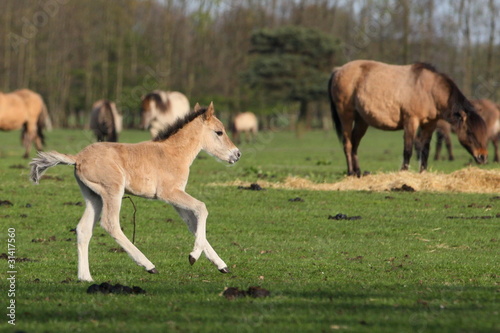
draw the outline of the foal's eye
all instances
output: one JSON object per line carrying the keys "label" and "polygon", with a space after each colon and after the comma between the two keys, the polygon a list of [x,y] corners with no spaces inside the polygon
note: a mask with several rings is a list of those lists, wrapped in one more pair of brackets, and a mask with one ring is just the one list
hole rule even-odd
{"label": "foal's eye", "polygon": [[223,132],[221,131],[215,131],[215,132],[218,136],[222,136],[223,134]]}

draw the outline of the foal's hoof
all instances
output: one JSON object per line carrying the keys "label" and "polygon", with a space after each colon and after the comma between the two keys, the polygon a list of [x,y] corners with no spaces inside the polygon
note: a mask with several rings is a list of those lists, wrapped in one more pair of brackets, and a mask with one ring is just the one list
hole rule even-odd
{"label": "foal's hoof", "polygon": [[196,260],[193,256],[189,255],[189,259],[190,265],[193,265],[196,261]]}
{"label": "foal's hoof", "polygon": [[229,269],[227,268],[229,267],[225,267],[221,269],[219,269],[220,272],[226,274],[226,273],[230,273]]}
{"label": "foal's hoof", "polygon": [[157,269],[155,268],[153,268],[147,271],[147,272],[151,274],[157,274],[159,273]]}

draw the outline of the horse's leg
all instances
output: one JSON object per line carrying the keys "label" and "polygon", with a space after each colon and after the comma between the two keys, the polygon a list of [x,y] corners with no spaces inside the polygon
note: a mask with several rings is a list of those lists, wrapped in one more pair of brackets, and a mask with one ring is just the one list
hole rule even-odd
{"label": "horse's leg", "polygon": [[44,142],[42,128],[38,127],[37,130],[35,140],[35,146],[38,151],[42,151],[43,149],[43,140]]}
{"label": "horse's leg", "polygon": [[453,161],[454,160],[453,149],[452,150],[451,136],[449,131],[445,132],[444,131],[443,136],[445,141],[445,145],[448,152],[448,159],[449,161]]}
{"label": "horse's leg", "polygon": [[421,147],[420,156],[420,172],[425,171],[427,168],[428,159],[430,150],[430,143],[435,127],[433,124],[426,124],[425,126],[421,126],[421,129],[419,134],[419,138]]}
{"label": "horse's leg", "polygon": [[494,147],[494,162],[499,162],[498,142],[499,137],[498,136],[498,135],[496,135],[492,137],[491,141]]}
{"label": "horse's leg", "polygon": [[444,137],[443,132],[442,134],[441,130],[437,130],[436,133],[436,149],[434,157],[434,160],[439,160],[442,147],[442,145]]}
{"label": "horse's leg", "polygon": [[121,206],[123,192],[123,188],[113,193],[105,192],[101,194],[102,202],[103,205],[101,221],[101,225],[115,240],[127,253],[139,266],[143,266],[149,273],[158,273],[155,267],[135,245],[131,243],[121,229],[119,221],[119,214]]}
{"label": "horse's leg", "polygon": [[28,123],[25,123],[22,128],[21,133],[21,140],[22,144],[25,149],[25,154],[24,152],[23,158],[28,158],[31,148],[31,140],[30,133],[28,125]]}
{"label": "horse's leg", "polygon": [[84,281],[93,281],[90,273],[88,256],[89,248],[89,243],[92,236],[93,229],[100,216],[102,208],[102,202],[100,197],[91,190],[77,178],[78,183],[85,201],[86,207],[84,212],[76,229],[77,236],[78,258],[78,279]]}
{"label": "horse's leg", "polygon": [[35,121],[34,123],[28,121],[26,124],[26,132],[24,138],[24,142],[23,142],[26,149],[25,153],[24,158],[28,158],[31,150],[32,143],[36,143],[35,142],[38,136],[38,127]]}
{"label": "horse's leg", "polygon": [[253,143],[256,142],[257,138],[257,128],[252,128],[251,132],[252,136],[252,141]]}
{"label": "horse's leg", "polygon": [[353,121],[352,119],[346,120],[342,119],[342,140],[343,148],[347,166],[347,175],[351,176],[355,174],[353,169],[352,152],[352,129]]}
{"label": "horse's leg", "polygon": [[218,255],[206,239],[206,220],[208,216],[208,212],[204,203],[192,197],[188,194],[180,190],[172,193],[169,196],[162,199],[172,204],[186,223],[189,229],[195,235],[195,242],[193,250],[188,257],[191,265],[195,263],[199,258],[202,252],[204,252],[208,260],[218,267],[220,272],[225,273],[229,272],[226,264]]}
{"label": "horse's leg", "polygon": [[351,150],[353,172],[359,177],[361,176],[361,172],[357,152],[360,142],[362,138],[365,134],[368,128],[368,124],[362,119],[358,116],[356,119],[354,127],[352,133],[351,137],[352,151]]}
{"label": "horse's leg", "polygon": [[[418,119],[414,118],[410,118],[404,125],[404,141],[403,162],[401,170],[408,170],[410,161],[412,155],[414,143],[415,138],[418,127]],[[424,134],[422,134],[423,150],[425,150],[425,143]],[[426,159],[424,163],[424,157],[422,152],[422,159],[421,163],[428,164]],[[428,147],[427,149],[427,156],[428,154]]]}
{"label": "horse's leg", "polygon": [[418,131],[416,137],[414,145],[414,148],[417,155],[417,159],[420,161],[421,158],[422,144],[421,136],[420,131]]}

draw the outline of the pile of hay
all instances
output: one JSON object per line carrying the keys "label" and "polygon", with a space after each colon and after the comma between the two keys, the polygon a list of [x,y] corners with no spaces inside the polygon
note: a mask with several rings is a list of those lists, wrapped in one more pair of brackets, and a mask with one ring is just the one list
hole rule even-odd
{"label": "pile of hay", "polygon": [[[479,193],[500,193],[500,170],[485,170],[474,167],[469,167],[449,174],[430,172],[418,173],[406,171],[375,174],[364,176],[360,178],[352,177],[347,177],[336,183],[314,183],[309,180],[297,177],[289,177],[283,182],[276,183],[265,181],[258,181],[259,185],[265,188],[286,189],[299,189],[325,191],[345,191],[349,190],[368,191],[375,191],[380,192],[385,191],[414,189],[415,191],[438,192],[456,192]],[[232,182],[221,184],[211,184],[221,186],[249,186],[250,183],[237,180]]]}

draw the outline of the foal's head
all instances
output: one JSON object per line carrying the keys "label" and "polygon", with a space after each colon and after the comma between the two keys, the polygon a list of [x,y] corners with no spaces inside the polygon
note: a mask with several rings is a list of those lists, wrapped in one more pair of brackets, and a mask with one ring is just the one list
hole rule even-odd
{"label": "foal's head", "polygon": [[[203,124],[200,135],[202,142],[202,149],[208,153],[216,157],[221,160],[226,161],[232,164],[238,161],[241,156],[241,152],[239,150],[233,143],[228,136],[222,123],[214,114],[214,107],[212,102],[204,114],[201,116]],[[201,110],[200,104],[196,104],[193,111],[197,112]]]}

